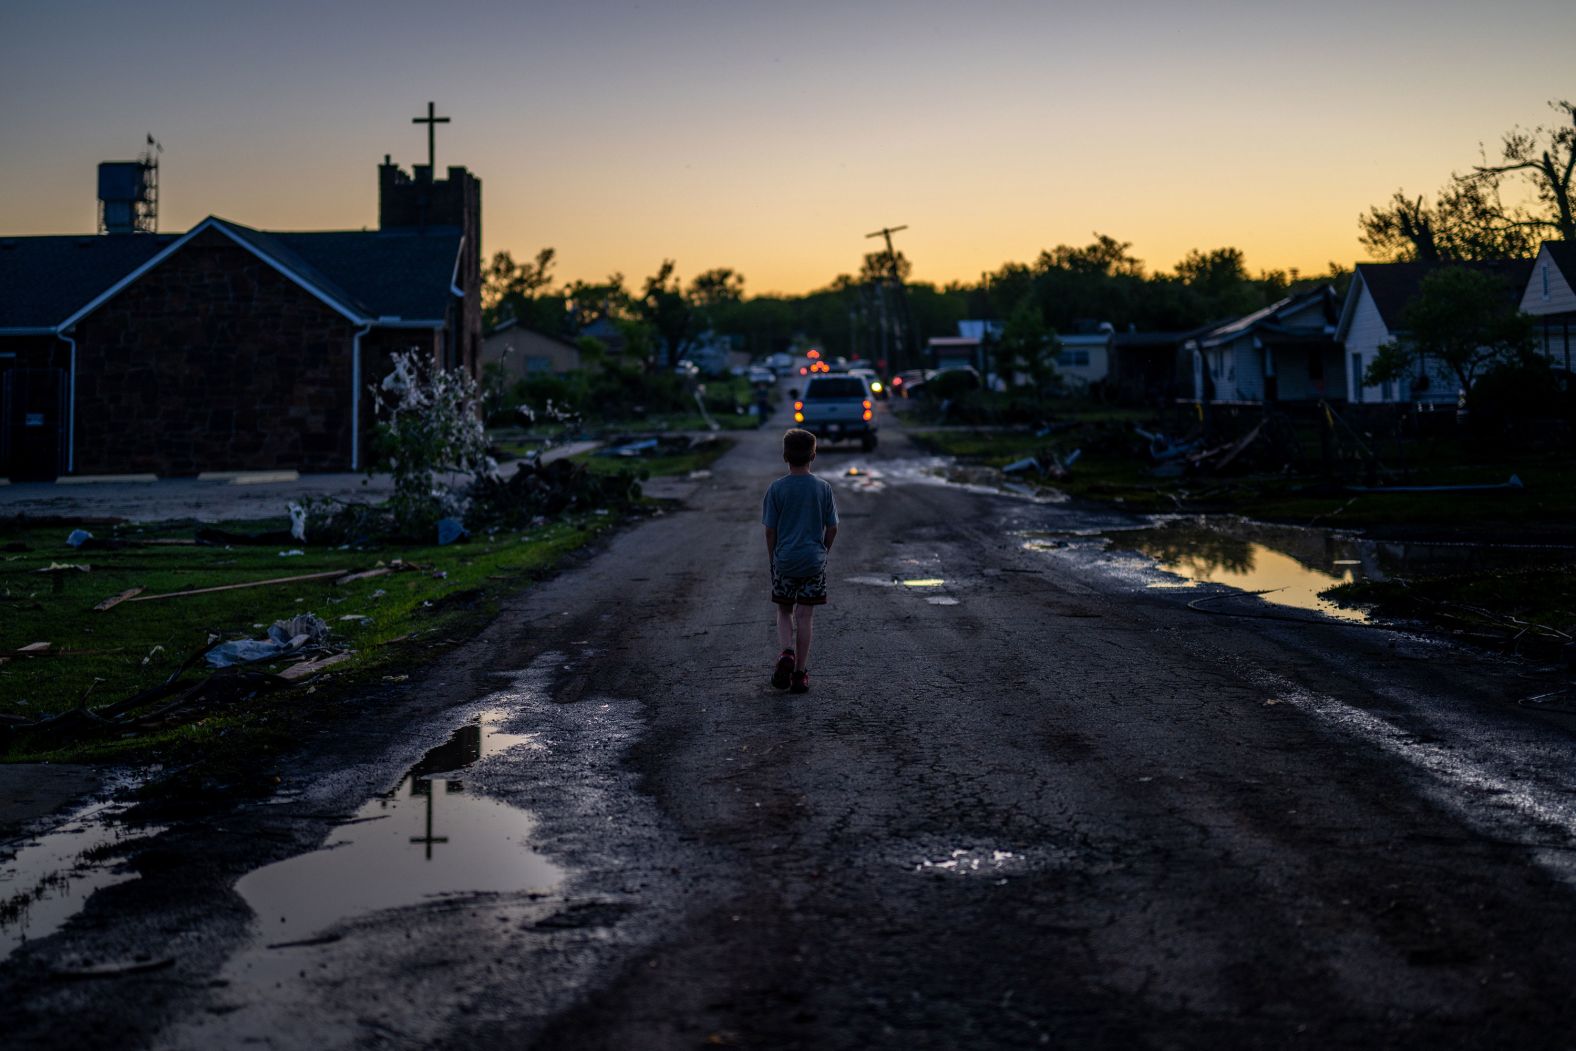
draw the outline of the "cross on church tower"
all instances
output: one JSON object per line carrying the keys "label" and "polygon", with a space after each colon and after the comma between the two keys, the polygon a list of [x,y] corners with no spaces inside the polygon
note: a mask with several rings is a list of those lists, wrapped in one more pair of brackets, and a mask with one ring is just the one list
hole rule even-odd
{"label": "cross on church tower", "polygon": [[449,123],[451,118],[435,116],[435,103],[429,100],[427,116],[423,117],[412,118],[413,123],[424,124],[428,125],[429,155],[429,170],[436,179],[435,150],[435,124],[440,123]]}

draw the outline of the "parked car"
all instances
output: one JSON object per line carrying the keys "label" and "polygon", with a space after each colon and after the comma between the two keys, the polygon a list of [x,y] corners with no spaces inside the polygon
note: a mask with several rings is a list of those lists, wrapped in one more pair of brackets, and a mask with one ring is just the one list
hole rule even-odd
{"label": "parked car", "polygon": [[846,374],[819,374],[808,377],[802,394],[794,402],[794,420],[797,425],[814,433],[820,441],[859,440],[864,451],[876,449],[878,425],[870,392],[862,378]]}
{"label": "parked car", "polygon": [[778,376],[772,369],[762,366],[750,366],[747,372],[747,379],[752,384],[764,384],[773,385],[777,382]]}

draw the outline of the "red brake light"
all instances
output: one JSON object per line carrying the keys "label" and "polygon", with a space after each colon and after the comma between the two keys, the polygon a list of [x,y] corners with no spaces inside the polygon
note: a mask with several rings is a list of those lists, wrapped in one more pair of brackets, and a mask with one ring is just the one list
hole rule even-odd
{"label": "red brake light", "polygon": [[861,403],[864,409],[869,410],[872,408],[872,404],[870,400],[865,400]]}
{"label": "red brake light", "polygon": [[808,367],[800,367],[799,371],[801,375],[808,375]]}
{"label": "red brake light", "polygon": [[893,386],[902,385],[904,381],[901,376],[893,378],[891,382]]}
{"label": "red brake light", "polygon": [[795,411],[802,411],[804,407],[804,403],[801,401],[796,401],[794,404]]}

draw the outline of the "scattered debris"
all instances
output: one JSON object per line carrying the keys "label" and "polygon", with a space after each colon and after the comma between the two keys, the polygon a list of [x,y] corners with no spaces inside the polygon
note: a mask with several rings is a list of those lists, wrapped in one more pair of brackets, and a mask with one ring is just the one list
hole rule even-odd
{"label": "scattered debris", "polygon": [[346,651],[291,665],[285,668],[279,673],[279,677],[289,681],[297,681],[349,660],[354,656],[354,652]]}
{"label": "scattered debris", "polygon": [[67,538],[66,543],[74,548],[79,547],[86,541],[93,539],[93,534],[86,530],[78,528],[72,531]]}
{"label": "scattered debris", "polygon": [[449,517],[438,519],[437,526],[437,538],[440,546],[446,546],[467,539],[470,534],[460,519]]}
{"label": "scattered debris", "polygon": [[278,552],[279,557],[299,557],[305,555],[305,550],[297,548]]}
{"label": "scattered debris", "polygon": [[16,653],[27,655],[36,655],[45,653],[50,650],[52,643],[45,641],[41,641],[24,645],[17,649]]}
{"label": "scattered debris", "polygon": [[[484,529],[496,526],[523,527],[566,512],[626,507],[640,498],[640,484],[628,471],[607,475],[594,473],[586,465],[565,458],[545,464],[528,460],[510,477],[478,476],[468,492],[470,504],[467,519],[472,528]],[[689,439],[680,438],[687,449]]]}
{"label": "scattered debris", "polygon": [[266,637],[262,639],[240,639],[214,646],[204,655],[209,667],[221,668],[275,658],[300,650],[309,645],[320,646],[327,640],[329,633],[328,625],[314,614],[306,613],[287,620],[277,621],[268,628]]}

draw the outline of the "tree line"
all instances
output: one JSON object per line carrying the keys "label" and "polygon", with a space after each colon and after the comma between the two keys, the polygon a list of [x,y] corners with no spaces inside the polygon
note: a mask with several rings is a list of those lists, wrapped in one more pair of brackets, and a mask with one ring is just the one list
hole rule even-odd
{"label": "tree line", "polygon": [[[956,334],[958,321],[970,318],[1001,322],[1009,343],[1038,347],[1051,346],[1055,336],[1107,321],[1119,330],[1184,332],[1257,310],[1291,294],[1329,281],[1343,291],[1351,272],[1332,262],[1323,274],[1305,275],[1293,270],[1249,271],[1243,253],[1232,246],[1192,251],[1169,271],[1148,270],[1127,242],[1097,231],[1088,244],[1050,247],[1030,262],[1007,262],[976,280],[937,284],[911,280],[911,262],[900,252],[867,254],[858,273],[838,274],[822,287],[800,295],[745,295],[745,276],[727,266],[705,270],[684,282],[671,259],[636,284],[617,272],[600,282],[554,280],[555,249],[543,248],[531,261],[517,262],[508,251],[496,252],[485,269],[483,299],[489,329],[510,317],[533,329],[575,342],[589,330],[614,331],[634,362],[673,365],[706,333],[726,338],[755,357],[811,342],[835,356],[915,365],[914,355],[930,337]],[[1403,189],[1359,217],[1359,240],[1377,261],[1459,262],[1529,257],[1543,239],[1576,240],[1572,179],[1576,166],[1576,105],[1563,100],[1549,103],[1558,118],[1548,126],[1510,129],[1493,155],[1480,147],[1480,162],[1452,174],[1435,195],[1414,195]]]}

